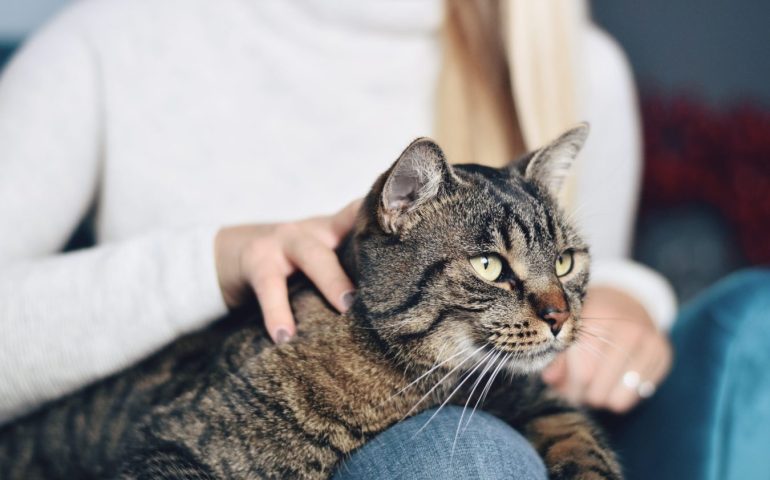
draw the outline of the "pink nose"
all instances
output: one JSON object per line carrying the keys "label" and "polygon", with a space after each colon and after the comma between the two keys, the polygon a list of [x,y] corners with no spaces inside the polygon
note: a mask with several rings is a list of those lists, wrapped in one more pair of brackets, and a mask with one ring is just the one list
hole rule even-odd
{"label": "pink nose", "polygon": [[570,312],[567,310],[558,310],[551,307],[547,307],[540,312],[540,317],[549,325],[554,336],[558,335],[563,325],[570,316]]}

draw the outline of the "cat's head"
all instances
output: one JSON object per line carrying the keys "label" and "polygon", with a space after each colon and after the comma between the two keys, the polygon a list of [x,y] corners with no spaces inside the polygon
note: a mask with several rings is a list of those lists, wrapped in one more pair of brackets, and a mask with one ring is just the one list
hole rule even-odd
{"label": "cat's head", "polygon": [[431,365],[439,363],[470,369],[483,358],[506,362],[504,366],[513,371],[530,372],[540,369],[574,340],[588,280],[589,257],[587,246],[555,201],[571,165],[589,133],[584,123],[564,134],[549,145],[531,153],[502,170],[474,165],[449,165],[438,145],[423,137],[408,146],[391,168],[378,179],[365,201],[355,229],[352,243],[358,289],[354,312],[366,320],[377,341],[400,360],[413,365]]}

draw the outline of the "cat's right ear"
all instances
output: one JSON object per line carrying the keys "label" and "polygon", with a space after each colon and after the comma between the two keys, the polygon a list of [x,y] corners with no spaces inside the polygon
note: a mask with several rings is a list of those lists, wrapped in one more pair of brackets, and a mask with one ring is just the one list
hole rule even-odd
{"label": "cat's right ear", "polygon": [[382,190],[379,211],[379,221],[386,233],[397,233],[403,225],[407,218],[421,205],[438,195],[442,187],[452,176],[450,167],[440,147],[431,139],[422,137],[415,140],[406,148],[388,172]]}
{"label": "cat's right ear", "polygon": [[552,196],[558,198],[565,180],[578,154],[582,148],[589,133],[589,124],[581,123],[563,134],[546,146],[527,155],[513,164],[512,168],[528,180],[532,180],[546,187]]}

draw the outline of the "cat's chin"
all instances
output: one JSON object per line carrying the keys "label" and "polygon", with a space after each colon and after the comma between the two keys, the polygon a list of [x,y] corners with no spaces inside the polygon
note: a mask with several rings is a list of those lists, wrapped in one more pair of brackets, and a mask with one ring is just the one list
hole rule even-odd
{"label": "cat's chin", "polygon": [[510,359],[504,367],[513,374],[531,374],[540,372],[553,361],[561,350],[555,346],[546,347],[548,348],[533,352],[529,352],[519,357]]}

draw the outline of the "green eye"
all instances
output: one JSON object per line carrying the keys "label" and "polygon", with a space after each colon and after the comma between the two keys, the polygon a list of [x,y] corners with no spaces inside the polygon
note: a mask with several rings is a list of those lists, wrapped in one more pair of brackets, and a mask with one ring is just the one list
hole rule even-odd
{"label": "green eye", "polygon": [[485,280],[492,282],[498,281],[503,269],[503,265],[502,261],[498,256],[489,254],[491,255],[481,255],[470,259],[470,263],[478,276]]}
{"label": "green eye", "polygon": [[558,277],[562,277],[568,274],[572,271],[574,264],[574,258],[572,250],[566,250],[559,255],[556,260],[555,265],[555,272]]}

